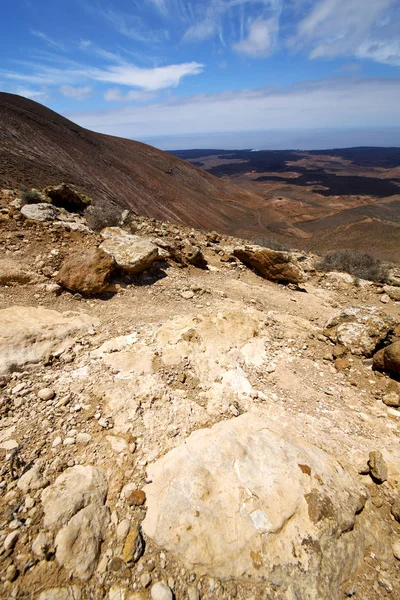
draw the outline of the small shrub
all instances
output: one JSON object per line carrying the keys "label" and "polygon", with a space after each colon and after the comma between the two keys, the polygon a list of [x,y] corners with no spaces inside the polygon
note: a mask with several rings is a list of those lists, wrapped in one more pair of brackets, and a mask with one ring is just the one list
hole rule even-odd
{"label": "small shrub", "polygon": [[270,238],[265,237],[261,238],[255,238],[254,243],[258,245],[272,250],[279,251],[290,251],[290,248],[285,244],[279,240],[275,238]]}
{"label": "small shrub", "polygon": [[88,227],[94,231],[100,231],[106,227],[115,227],[121,225],[122,214],[121,209],[113,204],[105,203],[98,203],[88,207],[85,212],[85,216]]}
{"label": "small shrub", "polygon": [[356,278],[354,283],[357,285],[356,280],[362,279],[379,282],[385,281],[387,277],[387,269],[384,267],[379,259],[368,253],[359,253],[349,250],[338,250],[327,254],[318,265],[319,269],[326,272],[333,271],[339,271],[348,273]]}
{"label": "small shrub", "polygon": [[43,197],[41,193],[37,190],[33,189],[29,190],[27,189],[23,189],[22,191],[21,198],[21,202],[22,206],[24,206],[28,204],[35,204],[42,203],[43,201]]}

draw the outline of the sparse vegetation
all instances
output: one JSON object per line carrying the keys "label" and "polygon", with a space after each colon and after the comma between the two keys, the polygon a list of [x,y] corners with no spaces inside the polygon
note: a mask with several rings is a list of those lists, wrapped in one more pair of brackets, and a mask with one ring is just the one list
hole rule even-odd
{"label": "sparse vegetation", "polygon": [[380,260],[369,253],[359,253],[349,250],[341,250],[328,253],[318,264],[318,268],[323,271],[339,271],[348,273],[355,277],[355,285],[359,284],[359,280],[362,279],[379,282],[385,281],[387,277],[387,270],[382,264]]}
{"label": "sparse vegetation", "polygon": [[100,231],[106,227],[114,227],[120,225],[122,217],[121,209],[113,204],[105,203],[98,203],[90,206],[85,210],[85,215],[88,226],[94,231]]}
{"label": "sparse vegetation", "polygon": [[272,250],[281,251],[290,251],[290,249],[288,245],[275,238],[264,237],[260,238],[255,238],[254,243],[258,245]]}
{"label": "sparse vegetation", "polygon": [[37,204],[43,202],[43,198],[41,193],[38,190],[34,189],[23,189],[22,192],[21,196],[21,200],[22,206],[29,204]]}

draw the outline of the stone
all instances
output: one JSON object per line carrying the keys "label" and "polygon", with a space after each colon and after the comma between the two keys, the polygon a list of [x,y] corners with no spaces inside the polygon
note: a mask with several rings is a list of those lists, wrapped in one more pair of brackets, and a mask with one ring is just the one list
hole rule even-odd
{"label": "stone", "polygon": [[337,358],[334,362],[335,367],[337,371],[343,371],[349,369],[351,366],[349,359],[345,358]]}
{"label": "stone", "polygon": [[18,284],[24,284],[28,283],[32,280],[33,276],[28,270],[24,269],[22,265],[16,260],[9,258],[2,258],[0,261],[0,286],[8,286]]}
{"label": "stone", "polygon": [[395,408],[400,408],[400,394],[394,391],[385,394],[382,399],[382,402],[387,406]]}
{"label": "stone", "polygon": [[25,494],[45,488],[49,483],[46,477],[45,478],[38,468],[34,466],[22,475],[18,480],[17,487]]}
{"label": "stone", "polygon": [[182,291],[180,295],[181,295],[181,297],[188,300],[188,299],[192,299],[195,295],[193,291],[189,290],[185,290],[187,291]]}
{"label": "stone", "polygon": [[189,586],[187,592],[188,600],[200,600],[200,595],[198,589],[194,586]]}
{"label": "stone", "polygon": [[396,341],[388,346],[384,350],[384,366],[385,370],[393,373],[400,374],[400,341]]}
{"label": "stone", "polygon": [[395,301],[400,302],[400,287],[392,286],[385,285],[383,289],[386,295],[391,299]]}
{"label": "stone", "polygon": [[109,512],[108,508],[99,504],[92,503],[87,506],[75,514],[64,527],[60,530],[55,539],[56,557],[58,563],[81,580],[86,581],[92,576],[96,567],[100,553],[101,543],[105,536],[110,518]]}
{"label": "stone", "polygon": [[100,293],[106,289],[111,279],[115,266],[114,258],[109,254],[98,248],[90,248],[89,250],[72,252],[64,261],[56,278],[57,283],[69,291],[79,293],[85,296],[92,296]]}
{"label": "stone", "polygon": [[62,183],[56,186],[48,186],[44,191],[50,199],[53,205],[59,208],[62,208],[70,212],[81,212],[91,204],[91,199],[83,193],[77,191],[70,186],[64,183]]}
{"label": "stone", "polygon": [[381,303],[386,304],[388,304],[390,302],[390,298],[388,294],[382,294],[380,298]]}
{"label": "stone", "polygon": [[145,572],[141,575],[140,579],[140,583],[143,588],[147,588],[150,584],[152,580],[152,579],[151,575],[147,572]]}
{"label": "stone", "polygon": [[82,445],[87,445],[92,440],[92,436],[90,434],[82,432],[81,432],[76,435],[76,443]]}
{"label": "stone", "polygon": [[45,559],[50,555],[48,554],[54,553],[53,541],[53,537],[50,533],[41,531],[37,536],[34,541],[32,545],[32,552],[40,559]]}
{"label": "stone", "polygon": [[381,315],[376,307],[349,307],[333,316],[326,324],[323,332],[329,339],[335,343],[343,346],[354,355],[362,355],[369,357],[373,355],[377,346],[387,338],[389,334],[393,332],[395,322],[393,318],[385,315]]}
{"label": "stone", "polygon": [[198,268],[205,269],[207,266],[207,262],[205,258],[201,249],[197,246],[187,243],[181,247],[179,251],[181,262],[184,264],[189,264]]}
{"label": "stone", "polygon": [[130,566],[135,563],[140,559],[144,552],[145,546],[143,538],[140,529],[136,526],[132,525],[132,526],[126,538],[124,545],[122,554],[122,558],[127,565]]}
{"label": "stone", "polygon": [[224,580],[239,579],[254,583],[272,579],[287,590],[287,597],[339,597],[339,587],[349,573],[356,571],[362,562],[365,545],[363,532],[353,526],[367,498],[367,490],[325,452],[301,440],[289,437],[281,426],[253,413],[248,413],[192,433],[185,442],[148,467],[148,479],[152,482],[144,487],[147,498],[147,514],[142,524],[144,533],[183,561],[185,568],[201,576],[206,575]]}
{"label": "stone", "polygon": [[131,506],[141,506],[145,503],[146,499],[146,495],[143,490],[133,490],[126,495],[126,500],[128,505]]}
{"label": "stone", "polygon": [[55,396],[55,391],[50,388],[44,388],[38,391],[38,397],[40,400],[47,401],[53,399]]}
{"label": "stone", "polygon": [[235,248],[233,252],[234,256],[247,266],[253,268],[258,274],[267,279],[274,282],[299,284],[305,281],[305,273],[291,254],[286,252],[276,251],[254,245]]}
{"label": "stone", "polygon": [[121,521],[118,525],[116,529],[116,535],[118,540],[121,541],[125,541],[130,529],[130,520],[127,518]]}
{"label": "stone", "polygon": [[79,339],[88,334],[90,330],[99,325],[98,321],[82,313],[67,312],[61,313],[41,307],[13,306],[0,311],[0,376],[5,376],[16,371],[24,370],[30,365],[38,364],[51,355],[59,355],[70,347]]}
{"label": "stone", "polygon": [[108,227],[102,230],[101,235],[103,239],[100,249],[109,254],[114,258],[116,264],[120,269],[129,273],[139,273],[150,267],[154,261],[158,259],[159,255],[158,248],[154,243],[147,239],[134,235],[129,234],[123,230],[117,227]]}
{"label": "stone", "polygon": [[384,363],[384,347],[374,354],[373,359],[373,364],[372,366],[373,370],[382,371],[384,371],[385,368]]}
{"label": "stone", "polygon": [[380,451],[373,451],[369,453],[369,458],[368,465],[370,470],[370,474],[373,479],[378,483],[382,483],[387,480],[388,473],[388,469],[386,464]]}
{"label": "stone", "polygon": [[75,585],[62,588],[51,588],[40,593],[37,600],[81,600],[81,591],[79,587]]}
{"label": "stone", "polygon": [[44,513],[44,527],[49,528],[63,525],[69,521],[76,513],[90,504],[103,505],[107,496],[108,486],[107,481],[102,471],[96,467],[77,465],[68,469],[61,474],[52,485],[43,491],[41,496]]}
{"label": "stone", "polygon": [[397,521],[400,523],[400,497],[396,499],[392,505],[391,509],[391,513],[396,520]]}
{"label": "stone", "polygon": [[53,221],[59,218],[61,211],[57,208],[47,203],[39,203],[37,204],[27,204],[21,208],[21,214],[27,219],[35,221]]}
{"label": "stone", "polygon": [[157,582],[152,586],[151,591],[151,600],[173,600],[173,595],[171,590],[168,585],[163,582]]}
{"label": "stone", "polygon": [[392,545],[392,549],[394,557],[398,560],[400,561],[400,540],[396,540]]}
{"label": "stone", "polygon": [[11,550],[13,549],[17,542],[19,537],[19,532],[17,531],[13,531],[7,535],[4,541],[4,548],[6,551]]}

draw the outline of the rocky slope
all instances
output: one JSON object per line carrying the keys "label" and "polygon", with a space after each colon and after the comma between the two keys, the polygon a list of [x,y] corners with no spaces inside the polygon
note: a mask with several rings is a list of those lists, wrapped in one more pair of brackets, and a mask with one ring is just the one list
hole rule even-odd
{"label": "rocky slope", "polygon": [[400,416],[399,351],[400,280],[394,271],[388,286],[362,281],[356,286],[348,274],[317,272],[313,255],[278,253],[248,245],[241,240],[138,217],[131,220],[129,232],[114,227],[96,234],[87,228],[83,218],[47,204],[22,207],[15,192],[3,191],[0,197],[0,453],[0,531],[1,597],[58,600],[102,598],[109,600],[229,599],[334,600],[351,597],[367,600],[400,596]]}
{"label": "rocky slope", "polygon": [[0,93],[0,187],[41,187],[63,181],[76,185],[101,204],[115,205],[152,218],[167,219],[193,226],[215,229],[225,232],[239,232],[242,223],[252,221],[253,202],[261,202],[262,198],[256,194],[242,190],[229,182],[217,178],[167,153],[134,141],[96,133],[82,128],[34,101],[10,94]]}

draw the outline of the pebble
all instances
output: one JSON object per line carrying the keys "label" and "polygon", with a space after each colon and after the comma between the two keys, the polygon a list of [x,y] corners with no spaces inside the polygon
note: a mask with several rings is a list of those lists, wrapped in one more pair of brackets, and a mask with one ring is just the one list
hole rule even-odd
{"label": "pebble", "polygon": [[181,292],[181,297],[185,299],[192,299],[195,295],[193,291],[187,290],[189,291],[185,291]]}
{"label": "pebble", "polygon": [[392,549],[394,557],[398,560],[400,560],[400,540],[393,542]]}
{"label": "pebble", "polygon": [[7,535],[7,536],[4,541],[4,548],[7,552],[7,550],[12,550],[16,544],[18,540],[19,536],[19,532],[18,531],[14,531]]}
{"label": "pebble", "polygon": [[122,558],[126,564],[131,565],[137,562],[144,553],[145,546],[143,538],[139,529],[137,526],[132,526],[127,536],[124,546],[122,554]]}
{"label": "pebble", "polygon": [[151,591],[151,599],[154,600],[173,600],[173,595],[171,589],[163,582],[158,582],[152,586]]}
{"label": "pebble", "polygon": [[381,303],[382,303],[386,304],[390,302],[390,298],[387,294],[383,294],[380,299]]}
{"label": "pebble", "polygon": [[52,448],[56,448],[58,446],[62,443],[62,440],[60,436],[57,436],[54,440],[52,444]]}
{"label": "pebble", "polygon": [[188,600],[200,600],[200,596],[199,592],[195,586],[189,586],[187,592],[188,596]]}
{"label": "pebble", "polygon": [[147,572],[146,572],[141,575],[140,580],[141,585],[143,588],[147,588],[150,584],[152,580],[151,575]]}
{"label": "pebble", "polygon": [[121,541],[125,541],[126,538],[129,532],[130,526],[130,520],[126,518],[121,521],[118,525],[116,529],[116,535],[118,540]]}
{"label": "pebble", "polygon": [[63,444],[64,446],[68,446],[76,444],[75,443],[75,438],[69,437],[68,437],[64,439]]}
{"label": "pebble", "polygon": [[18,576],[18,571],[14,564],[10,564],[6,571],[5,577],[6,581],[13,582]]}
{"label": "pebble", "polygon": [[82,445],[86,445],[92,440],[92,436],[90,434],[81,432],[76,435],[76,441],[77,443]]}
{"label": "pebble", "polygon": [[50,388],[42,388],[38,393],[38,397],[40,400],[47,401],[53,399],[55,396],[55,391]]}
{"label": "pebble", "polygon": [[132,490],[126,497],[127,504],[130,506],[141,506],[145,503],[146,499],[146,495],[144,491],[142,490]]}
{"label": "pebble", "polygon": [[382,483],[387,480],[388,472],[387,466],[380,451],[372,451],[369,455],[369,459],[368,464],[370,471],[371,477],[378,483]]}

